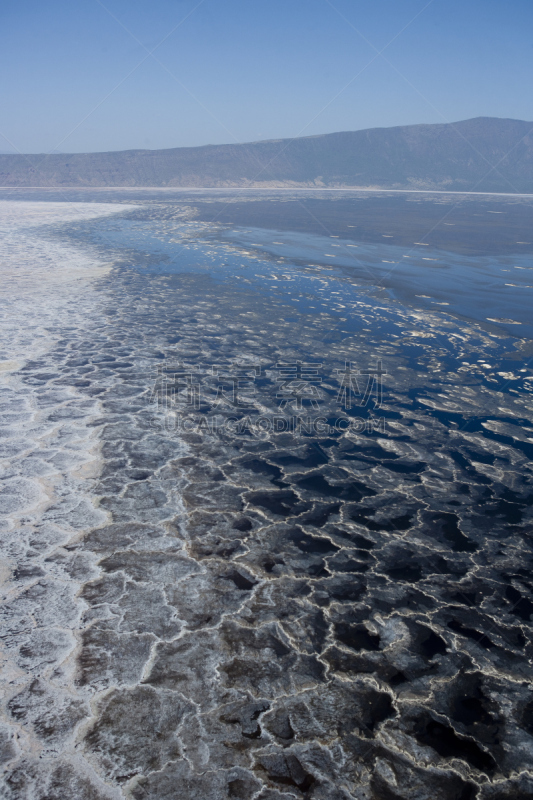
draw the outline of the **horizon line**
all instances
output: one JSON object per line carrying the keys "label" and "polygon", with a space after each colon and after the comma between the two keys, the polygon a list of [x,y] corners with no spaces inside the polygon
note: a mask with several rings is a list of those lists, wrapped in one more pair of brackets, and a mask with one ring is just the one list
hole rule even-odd
{"label": "horizon line", "polygon": [[241,187],[237,186],[223,187],[172,187],[150,186],[50,186],[46,187],[38,186],[7,186],[0,186],[0,191],[5,189],[14,190],[59,190],[66,191],[70,190],[115,191],[214,191],[221,192],[235,190],[242,191],[263,191],[267,192],[288,191],[337,192],[396,193],[452,194],[477,196],[481,195],[502,197],[533,197],[533,193],[515,193],[449,190],[427,189],[389,189],[385,188],[333,187]]}

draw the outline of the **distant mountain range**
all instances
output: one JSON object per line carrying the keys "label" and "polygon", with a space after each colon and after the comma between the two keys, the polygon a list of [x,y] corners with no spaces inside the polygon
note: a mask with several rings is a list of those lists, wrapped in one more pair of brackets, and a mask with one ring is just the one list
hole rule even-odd
{"label": "distant mountain range", "polygon": [[533,123],[518,120],[481,117],[451,124],[424,124],[248,143],[159,150],[135,150],[99,153],[34,155],[0,155],[0,186],[23,187],[343,187],[509,192],[533,193]]}

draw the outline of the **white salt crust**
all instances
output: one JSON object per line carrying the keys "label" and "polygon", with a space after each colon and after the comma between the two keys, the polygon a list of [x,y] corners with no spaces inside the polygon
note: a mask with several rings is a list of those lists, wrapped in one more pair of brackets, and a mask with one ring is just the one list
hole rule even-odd
{"label": "white salt crust", "polygon": [[[72,772],[73,796],[98,782],[89,766],[74,754],[71,745],[77,724],[91,712],[83,692],[74,688],[73,677],[78,625],[86,603],[75,596],[89,572],[99,573],[88,561],[72,571],[65,562],[63,546],[83,535],[86,530],[107,521],[108,514],[96,507],[88,492],[99,469],[99,444],[95,430],[87,424],[100,412],[98,400],[81,395],[75,386],[53,385],[38,377],[55,373],[51,352],[73,330],[81,337],[97,327],[102,301],[93,284],[112,267],[93,252],[64,244],[49,236],[51,225],[88,220],[128,210],[127,205],[0,201],[0,543],[2,608],[0,622],[2,633],[0,656],[0,759],[8,768],[17,763],[24,778],[15,795],[30,798],[42,794],[47,758],[72,750],[63,769]],[[43,739],[34,733],[43,724],[55,730]],[[101,797],[119,797],[117,792],[100,785]]]}

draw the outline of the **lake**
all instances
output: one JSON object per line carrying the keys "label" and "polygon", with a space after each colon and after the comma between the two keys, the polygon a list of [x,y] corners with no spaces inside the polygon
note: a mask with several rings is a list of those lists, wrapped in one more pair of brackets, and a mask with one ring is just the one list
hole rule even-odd
{"label": "lake", "polygon": [[[138,798],[193,798],[400,798],[412,787],[424,797],[441,798],[516,797],[524,789],[515,775],[531,768],[533,709],[531,691],[533,376],[533,197],[338,191],[24,189],[0,191],[3,293],[0,386],[5,639],[5,747],[10,797],[47,797],[54,786],[65,797]],[[492,780],[509,794],[486,793]]]}

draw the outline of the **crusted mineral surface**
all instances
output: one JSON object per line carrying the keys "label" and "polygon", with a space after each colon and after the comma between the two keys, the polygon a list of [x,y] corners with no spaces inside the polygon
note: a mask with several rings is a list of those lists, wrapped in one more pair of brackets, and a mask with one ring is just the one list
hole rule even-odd
{"label": "crusted mineral surface", "polygon": [[[0,400],[1,512],[3,578],[0,747],[6,800],[193,800],[405,800],[524,800],[533,796],[533,694],[531,687],[532,401],[527,382],[518,385],[517,352],[528,346],[497,328],[386,300],[378,291],[362,290],[345,311],[317,313],[323,287],[347,296],[348,288],[325,267],[256,259],[277,281],[316,280],[315,301],[306,287],[308,308],[294,312],[286,285],[282,294],[257,291],[244,250],[208,239],[194,250],[209,226],[194,222],[193,204],[169,209],[163,204],[149,206],[25,204],[4,203],[1,225],[18,220],[1,258],[11,294],[3,307]],[[120,251],[112,233],[119,220],[209,262],[217,251],[244,268],[232,280],[197,271],[153,270],[154,254]],[[365,375],[380,362],[383,385],[368,417],[363,379],[358,402],[347,403],[346,364],[357,364]],[[106,221],[114,267],[104,262],[101,247],[68,243],[77,223],[83,234],[92,219]],[[299,373],[303,386],[290,385],[286,369],[314,364],[313,384]],[[362,321],[358,328],[343,325],[350,316]]]}

